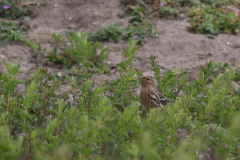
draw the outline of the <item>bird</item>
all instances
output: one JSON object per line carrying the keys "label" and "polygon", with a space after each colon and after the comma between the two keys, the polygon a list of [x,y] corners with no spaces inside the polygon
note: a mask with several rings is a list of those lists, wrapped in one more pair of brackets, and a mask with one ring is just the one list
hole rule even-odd
{"label": "bird", "polygon": [[141,89],[140,94],[141,102],[146,108],[148,110],[152,108],[156,108],[158,107],[163,108],[163,105],[167,105],[169,103],[170,105],[170,101],[155,87],[155,83],[153,79],[147,76],[142,76],[144,77],[138,77],[141,81]]}

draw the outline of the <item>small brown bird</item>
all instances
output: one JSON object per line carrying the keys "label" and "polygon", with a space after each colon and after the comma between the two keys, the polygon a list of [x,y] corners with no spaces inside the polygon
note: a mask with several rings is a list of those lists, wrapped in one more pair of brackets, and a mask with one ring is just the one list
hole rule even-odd
{"label": "small brown bird", "polygon": [[162,107],[163,109],[163,105],[168,105],[166,104],[171,102],[155,87],[155,83],[153,79],[149,77],[145,76],[143,77],[137,77],[141,80],[142,84],[140,94],[141,101],[142,103],[146,108],[148,111],[151,108]]}

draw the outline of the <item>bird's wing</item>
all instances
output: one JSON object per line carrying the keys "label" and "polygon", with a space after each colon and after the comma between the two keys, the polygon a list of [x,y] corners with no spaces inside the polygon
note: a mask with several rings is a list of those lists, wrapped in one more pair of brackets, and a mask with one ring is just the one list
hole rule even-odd
{"label": "bird's wing", "polygon": [[152,92],[153,97],[155,100],[155,102],[159,103],[157,104],[168,105],[166,104],[171,102],[161,93],[161,92],[156,89],[153,91]]}

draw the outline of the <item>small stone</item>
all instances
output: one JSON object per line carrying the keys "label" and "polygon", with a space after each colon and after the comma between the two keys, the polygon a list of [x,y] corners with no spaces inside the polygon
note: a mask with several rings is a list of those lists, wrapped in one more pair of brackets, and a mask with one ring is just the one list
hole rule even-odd
{"label": "small stone", "polygon": [[229,42],[225,43],[228,45],[231,45],[231,43]]}

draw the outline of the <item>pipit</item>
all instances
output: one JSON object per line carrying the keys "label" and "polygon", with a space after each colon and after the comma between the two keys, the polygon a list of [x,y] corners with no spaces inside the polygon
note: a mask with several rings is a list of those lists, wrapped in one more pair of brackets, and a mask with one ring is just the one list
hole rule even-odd
{"label": "pipit", "polygon": [[163,105],[168,105],[166,104],[171,102],[155,87],[155,83],[153,79],[149,77],[145,76],[143,77],[137,77],[141,80],[142,84],[140,94],[141,101],[142,103],[146,108],[148,111],[151,108],[162,107],[163,109]]}

